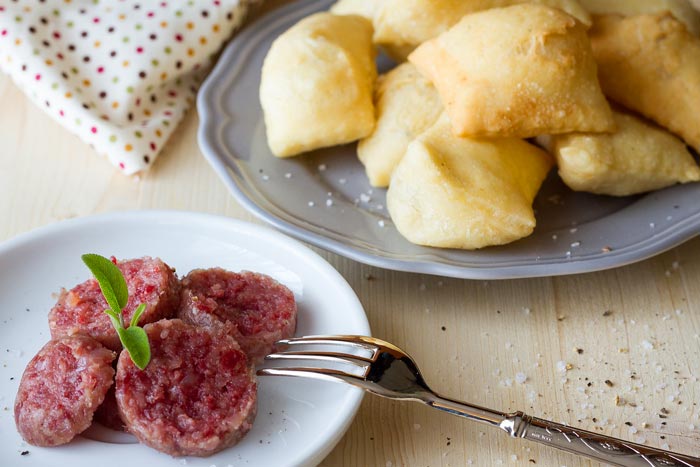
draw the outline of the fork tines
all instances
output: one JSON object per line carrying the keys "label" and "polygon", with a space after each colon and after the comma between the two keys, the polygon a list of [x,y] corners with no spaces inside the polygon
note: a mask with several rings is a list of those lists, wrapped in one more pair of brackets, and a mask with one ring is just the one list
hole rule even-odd
{"label": "fork tines", "polygon": [[351,383],[355,380],[360,380],[365,378],[379,349],[376,345],[366,342],[362,336],[308,336],[306,337],[281,340],[277,342],[278,352],[267,356],[265,360],[265,367],[257,371],[258,375],[273,375],[300,376],[331,380],[340,380]]}

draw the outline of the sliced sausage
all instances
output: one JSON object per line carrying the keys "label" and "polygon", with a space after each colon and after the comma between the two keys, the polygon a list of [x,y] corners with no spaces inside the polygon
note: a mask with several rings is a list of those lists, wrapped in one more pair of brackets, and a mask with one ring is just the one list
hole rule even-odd
{"label": "sliced sausage", "polygon": [[208,456],[237,443],[250,429],[256,414],[256,382],[252,367],[234,339],[219,329],[194,326],[175,319],[156,322],[145,326],[151,348],[151,361],[143,371],[135,366],[126,350],[119,357],[116,381],[116,397],[119,410],[129,432],[135,435],[140,442],[173,456]]}
{"label": "sliced sausage", "polygon": [[116,356],[114,352],[105,348],[98,341],[86,336],[70,336],[49,341],[28,364],[21,379],[14,409],[15,420],[18,431],[27,443],[37,446],[55,446],[67,443],[75,436],[89,427],[96,409],[102,402],[109,388],[113,384],[114,371],[111,365]]}
{"label": "sliced sausage", "polygon": [[237,341],[253,363],[259,363],[265,356],[273,351],[275,341],[293,336],[296,328],[297,308],[293,293],[286,287],[267,275],[246,271],[238,273],[218,268],[192,270],[182,281],[182,295],[178,317],[187,322],[201,326],[224,326]]}
{"label": "sliced sausage", "polygon": [[[139,303],[146,303],[146,308],[139,321],[139,325],[157,321],[164,318],[172,317],[177,309],[180,297],[180,286],[173,269],[158,258],[143,257],[142,258],[120,261],[116,263],[124,276],[127,284],[129,295],[128,303],[124,311],[124,320],[127,324]],[[89,335],[110,349],[117,351],[121,350],[122,345],[109,317],[104,311],[108,307],[96,280],[92,278],[78,285],[69,291],[63,290],[57,303],[49,313],[49,325],[52,337],[80,334]]]}

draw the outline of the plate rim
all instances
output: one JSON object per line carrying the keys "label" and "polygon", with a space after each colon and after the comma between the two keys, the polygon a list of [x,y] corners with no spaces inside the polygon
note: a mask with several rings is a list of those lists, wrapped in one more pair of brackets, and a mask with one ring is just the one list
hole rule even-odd
{"label": "plate rim", "polygon": [[[526,263],[498,265],[496,266],[466,263],[458,265],[442,260],[417,257],[402,260],[380,252],[372,252],[310,230],[302,225],[304,220],[295,218],[296,224],[270,212],[254,201],[246,192],[245,181],[238,171],[238,167],[227,163],[227,155],[239,157],[222,143],[220,135],[231,118],[223,108],[222,99],[217,98],[227,87],[217,86],[231,73],[229,65],[242,47],[246,46],[248,37],[258,35],[258,29],[283,20],[288,13],[317,9],[319,5],[331,4],[331,0],[297,0],[286,5],[267,11],[248,23],[229,43],[203,84],[197,97],[197,108],[200,120],[197,135],[198,144],[202,153],[237,202],[252,214],[286,234],[321,248],[359,262],[384,269],[464,279],[489,280],[546,277],[596,272],[621,267],[648,259],[674,248],[700,234],[700,211],[632,245],[591,257],[579,258],[574,256],[561,260],[547,260],[540,262],[536,256]],[[230,83],[230,78],[223,85]]]}
{"label": "plate rim", "polygon": [[[203,226],[213,226],[217,229],[232,229],[255,234],[272,239],[286,250],[293,251],[304,257],[308,264],[325,275],[340,288],[345,290],[346,295],[352,302],[349,306],[362,312],[356,317],[360,328],[364,328],[363,334],[371,335],[371,328],[364,308],[357,295],[344,277],[326,260],[307,246],[297,240],[269,227],[221,215],[181,210],[147,210],[114,211],[61,220],[25,231],[0,242],[0,258],[11,253],[15,250],[52,236],[70,233],[85,226],[92,227],[123,221],[150,222],[156,224],[200,221]],[[289,465],[309,466],[318,464],[332,451],[350,427],[360,407],[365,395],[364,391],[347,385],[348,390],[345,399],[345,403],[338,407],[339,411],[346,412],[329,437],[324,441],[322,436],[316,444],[319,448],[303,451],[298,463]]]}

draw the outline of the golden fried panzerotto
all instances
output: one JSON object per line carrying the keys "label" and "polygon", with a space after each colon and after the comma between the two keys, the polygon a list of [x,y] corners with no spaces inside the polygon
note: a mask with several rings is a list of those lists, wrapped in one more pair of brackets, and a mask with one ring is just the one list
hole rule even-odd
{"label": "golden fried panzerotto", "polygon": [[[403,52],[409,51],[423,42],[433,38],[447,30],[459,21],[464,15],[493,8],[503,7],[528,2],[526,0],[380,0],[377,4],[374,18],[375,34],[374,39],[376,43],[392,48],[403,47]],[[591,22],[590,14],[575,0],[530,0],[534,3],[541,4],[560,9],[570,14],[589,27]]]}
{"label": "golden fried panzerotto", "polygon": [[411,242],[427,246],[469,249],[505,244],[527,236],[533,232],[535,221],[532,203],[552,164],[552,158],[544,151],[519,139],[511,138],[477,140],[453,136],[448,117],[444,113],[435,124],[410,144],[404,157],[395,170],[387,195],[387,207],[399,232]]}
{"label": "golden fried panzerotto", "polygon": [[374,16],[374,12],[378,4],[378,0],[339,0],[332,5],[329,11],[334,14],[339,15],[358,15],[372,21]]}
{"label": "golden fried panzerotto", "polygon": [[404,63],[385,74],[379,77],[375,91],[375,100],[377,120],[373,133],[359,142],[357,151],[360,161],[364,164],[369,181],[373,186],[384,187],[389,185],[391,175],[404,154],[409,143],[418,135],[433,125],[441,113],[443,108],[437,91],[433,85],[420,74],[412,64]]}
{"label": "golden fried panzerotto", "polygon": [[685,24],[689,31],[696,36],[700,36],[700,11],[696,10],[688,0],[579,0],[580,4],[590,13],[594,15],[617,14],[628,16],[669,11],[679,20]]}
{"label": "golden fried panzerotto", "polygon": [[276,39],[266,57],[262,69],[260,96],[267,132],[268,145],[277,157],[293,156],[314,149],[350,142],[369,135],[374,127],[373,87],[376,76],[371,22],[357,15],[338,16],[328,13],[317,13],[302,20]]}
{"label": "golden fried panzerotto", "polygon": [[636,194],[658,189],[678,183],[683,183],[700,180],[700,169],[684,143],[673,135],[652,123],[634,115],[615,110],[614,115],[618,131],[611,134],[578,133],[552,136],[551,148],[557,162],[559,174],[564,182],[574,190],[606,195],[621,196]]}
{"label": "golden fried panzerotto", "polygon": [[468,15],[448,31],[418,47],[408,58],[434,84],[449,115],[456,135],[475,137],[532,137],[541,134],[556,134],[577,131],[602,132],[614,130],[614,122],[609,106],[602,93],[596,75],[596,67],[585,28],[571,16],[559,10],[536,4],[522,4]]}
{"label": "golden fried panzerotto", "polygon": [[678,135],[688,144],[700,151],[700,39],[689,33],[684,25],[667,12],[656,14],[649,14],[626,17],[611,15],[597,16],[590,34],[594,55],[597,62],[601,87],[608,97],[630,109],[637,111]]}

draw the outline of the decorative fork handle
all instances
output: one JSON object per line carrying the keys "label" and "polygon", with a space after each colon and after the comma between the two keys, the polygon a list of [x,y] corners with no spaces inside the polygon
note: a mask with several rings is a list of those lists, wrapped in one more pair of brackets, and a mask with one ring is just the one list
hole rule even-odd
{"label": "decorative fork handle", "polygon": [[512,436],[534,441],[566,451],[585,456],[610,464],[628,467],[700,467],[700,458],[682,455],[637,444],[628,442],[615,438],[575,428],[545,420],[529,416],[520,411],[510,415],[501,423],[501,427]]}

